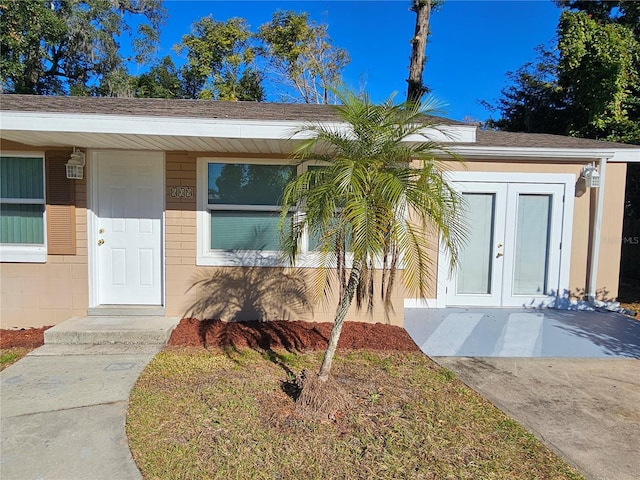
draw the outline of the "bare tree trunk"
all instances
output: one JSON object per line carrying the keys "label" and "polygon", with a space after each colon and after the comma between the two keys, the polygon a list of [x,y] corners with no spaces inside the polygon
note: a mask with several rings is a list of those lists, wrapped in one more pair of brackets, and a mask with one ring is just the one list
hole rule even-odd
{"label": "bare tree trunk", "polygon": [[412,50],[409,69],[407,100],[409,102],[419,102],[421,98],[428,90],[422,80],[424,67],[426,58],[425,52],[428,33],[431,8],[431,0],[412,0],[412,5],[411,9],[416,13],[416,19],[415,32],[411,41],[412,45]]}
{"label": "bare tree trunk", "polygon": [[328,379],[341,331],[347,312],[351,304],[362,273],[362,264],[354,261],[347,286],[343,293],[339,307],[336,313],[336,317],[331,332],[328,344],[318,376],[320,380],[325,381]]}

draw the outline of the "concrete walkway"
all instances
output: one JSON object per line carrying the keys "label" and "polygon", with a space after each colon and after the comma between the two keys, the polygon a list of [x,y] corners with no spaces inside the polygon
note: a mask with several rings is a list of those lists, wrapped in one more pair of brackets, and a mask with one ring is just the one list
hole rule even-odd
{"label": "concrete walkway", "polygon": [[435,361],[446,368],[455,372],[461,380],[536,435],[545,444],[580,471],[590,480],[637,480],[640,476],[640,360],[631,359],[485,358],[435,357]]}
{"label": "concrete walkway", "polygon": [[2,439],[0,447],[0,479],[5,480],[100,480],[129,480],[140,479],[141,475],[132,459],[124,429],[129,393],[141,371],[166,342],[177,322],[176,318],[110,317],[89,317],[82,319],[73,319],[50,329],[45,337],[46,344],[0,373],[1,394],[0,415],[0,428]]}

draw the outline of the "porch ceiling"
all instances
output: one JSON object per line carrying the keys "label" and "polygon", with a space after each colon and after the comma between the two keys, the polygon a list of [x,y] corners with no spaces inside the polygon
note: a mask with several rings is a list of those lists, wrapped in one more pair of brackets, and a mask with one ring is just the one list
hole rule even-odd
{"label": "porch ceiling", "polygon": [[39,131],[7,130],[3,128],[0,136],[4,139],[36,147],[76,147],[94,149],[116,149],[139,150],[170,151],[218,152],[239,153],[252,153],[282,155],[290,154],[297,141],[285,139],[235,138],[199,136],[144,134],[71,132],[47,132]]}

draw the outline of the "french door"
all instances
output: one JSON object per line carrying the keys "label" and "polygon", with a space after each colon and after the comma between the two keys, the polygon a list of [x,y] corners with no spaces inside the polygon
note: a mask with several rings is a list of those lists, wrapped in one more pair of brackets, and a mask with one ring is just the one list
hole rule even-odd
{"label": "french door", "polygon": [[454,306],[537,306],[543,304],[558,293],[560,286],[565,183],[459,182],[455,184],[465,200],[464,218],[467,229],[467,241],[460,253],[458,266],[449,280],[446,288],[447,304]]}

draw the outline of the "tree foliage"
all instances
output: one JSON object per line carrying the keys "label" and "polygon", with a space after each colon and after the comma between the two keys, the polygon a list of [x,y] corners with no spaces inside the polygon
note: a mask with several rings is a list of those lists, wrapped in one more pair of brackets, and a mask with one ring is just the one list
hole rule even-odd
{"label": "tree foliage", "polygon": [[566,93],[568,103],[572,106],[568,133],[579,136],[640,143],[640,42],[635,38],[632,30],[624,25],[616,23],[600,23],[586,13],[564,11],[560,18],[558,47],[560,52],[559,69],[559,82]]}
{"label": "tree foliage", "polygon": [[273,14],[271,22],[265,24],[260,27],[257,36],[263,43],[260,50],[272,72],[276,75],[277,81],[291,88],[287,91],[281,90],[280,94],[284,100],[301,101],[307,103],[334,103],[330,92],[341,84],[341,72],[350,60],[348,52],[331,44],[327,25],[320,25],[309,20],[307,13],[296,13],[292,11],[278,11]]}
{"label": "tree foliage", "polygon": [[[102,81],[110,75],[123,75],[125,61],[134,60],[141,63],[149,59],[155,48],[165,13],[160,0],[3,0],[0,4],[0,65],[2,89],[19,93],[44,94],[100,94]],[[129,59],[122,58],[119,43],[124,35],[131,39],[133,57]],[[140,19],[135,32],[127,20],[134,16]]]}
{"label": "tree foliage", "polygon": [[[401,260],[404,268],[403,278],[412,290],[424,298],[431,267],[428,238],[440,238],[455,261],[462,236],[458,217],[459,197],[444,179],[439,164],[434,158],[434,151],[443,147],[423,135],[423,129],[431,124],[427,115],[434,110],[431,104],[411,102],[395,106],[391,99],[380,105],[372,104],[366,96],[362,97],[347,93],[339,96],[342,105],[336,107],[342,122],[346,125],[344,129],[322,124],[309,124],[301,131],[312,136],[296,150],[296,157],[302,162],[310,160],[320,161],[321,168],[312,168],[292,180],[285,189],[282,212],[282,225],[291,260],[295,262],[300,238],[308,231],[309,237],[317,239],[326,286],[331,285],[331,274],[336,273],[341,286],[340,299],[328,348],[320,372],[320,378],[326,380],[345,316],[355,295],[357,304],[373,308],[375,271],[380,272],[380,294],[387,307]],[[288,215],[291,208],[302,207],[305,214],[296,217],[292,228],[288,228]],[[352,260],[348,281],[344,276],[347,267],[347,257]],[[405,141],[411,135],[422,137],[422,141]]]}
{"label": "tree foliage", "polygon": [[490,127],[502,130],[541,133],[566,134],[570,114],[565,93],[558,82],[557,56],[548,49],[538,47],[538,61],[527,63],[514,72],[508,72],[507,77],[510,83],[502,91],[502,96],[497,101],[497,105],[491,105],[485,101],[481,103],[491,111],[500,111],[501,119],[490,121]]}
{"label": "tree foliage", "polygon": [[567,0],[556,3],[579,11],[563,10],[558,27],[558,41],[555,52],[542,49],[537,62],[529,63],[508,76],[512,83],[504,88],[501,97],[492,109],[500,113],[500,119],[487,122],[489,127],[517,131],[553,133],[640,144],[640,22],[639,18],[640,8],[638,2],[620,1],[615,2]]}
{"label": "tree foliage", "polygon": [[[346,50],[333,46],[328,35],[328,26],[310,21],[307,13],[275,12],[271,21],[252,31],[244,18],[231,18],[225,21],[217,21],[211,16],[198,20],[174,48],[185,60],[177,65],[169,55],[157,61],[152,58],[159,36],[159,29],[166,15],[160,0],[0,0],[0,66],[2,91],[35,94],[215,99],[261,101],[265,99],[266,75],[282,100],[315,103],[331,103],[331,89],[341,84],[341,73],[350,60]],[[148,71],[136,76],[129,73],[128,64],[133,61],[150,65]],[[128,38],[131,42],[131,56],[124,58],[120,43]]]}
{"label": "tree foliage", "polygon": [[183,72],[176,67],[170,56],[165,56],[161,61],[151,66],[148,72],[142,74],[134,79],[136,97],[151,98],[191,98],[191,93],[188,88],[188,84],[183,77]]}
{"label": "tree foliage", "polygon": [[205,98],[223,100],[264,100],[264,91],[261,84],[261,74],[255,69],[255,48],[252,44],[252,35],[245,20],[241,18],[232,18],[224,22],[214,20],[212,16],[203,18],[194,24],[192,32],[183,36],[181,44],[176,49],[181,52],[186,52],[187,59],[186,74],[196,82],[200,82],[201,87],[198,93],[198,98]]}

